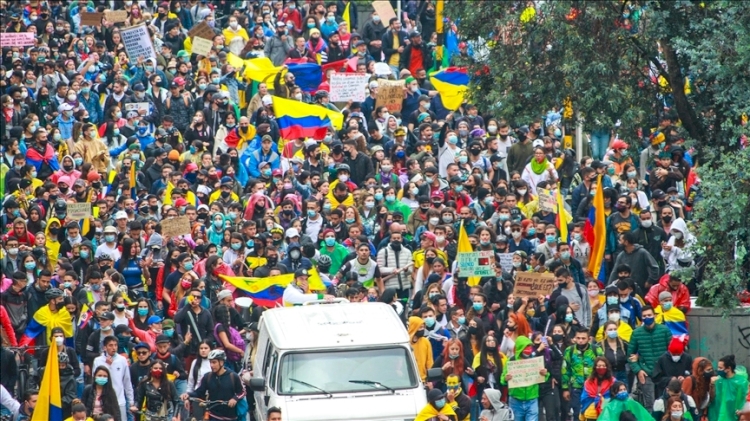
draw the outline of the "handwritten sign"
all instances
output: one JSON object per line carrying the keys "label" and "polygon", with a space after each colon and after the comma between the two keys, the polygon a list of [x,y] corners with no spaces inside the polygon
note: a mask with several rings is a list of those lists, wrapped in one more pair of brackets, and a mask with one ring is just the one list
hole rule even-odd
{"label": "handwritten sign", "polygon": [[67,204],[67,218],[71,220],[80,220],[89,218],[92,214],[91,203],[83,203]]}
{"label": "handwritten sign", "polygon": [[147,113],[148,113],[150,108],[150,104],[147,102],[141,102],[137,103],[131,103],[125,104],[125,110],[128,111],[134,111],[139,112],[137,111],[143,110]]}
{"label": "handwritten sign", "polygon": [[393,81],[384,79],[378,79],[378,91],[376,97],[376,107],[386,106],[391,113],[401,111],[404,98],[404,80]]}
{"label": "handwritten sign", "polygon": [[162,231],[162,235],[170,237],[174,237],[185,234],[190,234],[191,230],[190,224],[189,220],[187,216],[181,216],[176,218],[161,220]]}
{"label": "handwritten sign", "polygon": [[335,102],[343,102],[352,101],[361,102],[365,100],[365,89],[368,79],[368,75],[364,75],[352,73],[333,73],[330,79],[330,101]]}
{"label": "handwritten sign", "polygon": [[201,38],[213,40],[213,39],[216,34],[213,29],[209,26],[205,20],[199,24],[195,26],[188,32],[188,36]]}
{"label": "handwritten sign", "polygon": [[126,10],[104,10],[104,16],[107,21],[113,23],[117,23],[126,22],[127,18],[128,18],[128,14]]}
{"label": "handwritten sign", "polygon": [[513,388],[524,387],[542,383],[545,381],[545,377],[540,375],[539,373],[544,367],[544,361],[542,356],[533,358],[509,361],[507,363],[507,373],[513,376],[508,382],[508,387]]}
{"label": "handwritten sign", "polygon": [[[380,18],[381,18],[381,22],[390,22],[390,18],[397,17],[395,12],[390,2],[391,1],[383,0],[372,1],[372,6],[377,13]],[[351,31],[353,31],[357,28],[352,28]]]}
{"label": "handwritten sign", "polygon": [[502,268],[504,272],[511,272],[513,268],[512,259],[513,253],[501,253],[496,255],[497,257],[497,264]]}
{"label": "handwritten sign", "polygon": [[35,45],[35,37],[34,33],[29,32],[11,33],[6,32],[2,32],[0,35],[0,43],[4,46],[31,46]]}
{"label": "handwritten sign", "polygon": [[554,274],[548,273],[522,272],[517,272],[515,284],[513,292],[515,297],[537,297],[541,295],[549,296],[556,286],[556,282]]}
{"label": "handwritten sign", "polygon": [[213,45],[213,41],[203,38],[195,36],[192,41],[192,53],[204,56],[208,56],[210,52]]}
{"label": "handwritten sign", "polygon": [[105,14],[101,12],[80,12],[81,20],[81,26],[97,26],[102,24],[102,18]]}
{"label": "handwritten sign", "polygon": [[557,213],[557,205],[555,193],[547,189],[537,188],[538,200],[539,209],[542,211]]}
{"label": "handwritten sign", "polygon": [[140,56],[144,59],[152,58],[156,58],[156,53],[147,28],[145,24],[141,24],[134,26],[120,29],[121,38],[124,44],[128,56],[131,61],[136,61]]}
{"label": "handwritten sign", "polygon": [[494,251],[481,251],[477,252],[462,252],[457,254],[458,266],[461,277],[471,277],[476,276],[480,277],[489,276],[495,276],[494,255]]}

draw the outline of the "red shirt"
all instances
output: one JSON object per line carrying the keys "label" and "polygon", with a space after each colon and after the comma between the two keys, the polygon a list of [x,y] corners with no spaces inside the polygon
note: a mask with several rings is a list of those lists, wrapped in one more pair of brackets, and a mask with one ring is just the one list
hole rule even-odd
{"label": "red shirt", "polygon": [[421,48],[413,46],[411,50],[410,60],[408,67],[412,75],[416,74],[418,69],[423,69],[423,56]]}

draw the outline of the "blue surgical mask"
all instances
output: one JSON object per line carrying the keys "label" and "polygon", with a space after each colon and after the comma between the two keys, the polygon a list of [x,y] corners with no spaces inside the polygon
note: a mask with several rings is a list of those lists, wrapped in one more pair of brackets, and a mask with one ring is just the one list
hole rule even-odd
{"label": "blue surgical mask", "polygon": [[572,257],[571,256],[570,252],[566,251],[567,252],[561,252],[560,255],[561,259],[564,260],[568,260]]}
{"label": "blue surgical mask", "polygon": [[377,201],[383,200],[383,194],[381,193],[376,193],[375,192],[374,197]]}
{"label": "blue surgical mask", "polygon": [[254,248],[254,240],[249,240],[246,242],[246,246],[249,248]]}
{"label": "blue surgical mask", "polygon": [[439,409],[441,409],[445,406],[446,402],[445,398],[435,401],[435,407]]}
{"label": "blue surgical mask", "polygon": [[629,398],[629,393],[626,391],[620,391],[622,392],[618,392],[615,397],[616,397],[617,400],[625,401],[626,400]]}
{"label": "blue surgical mask", "polygon": [[547,235],[546,237],[546,241],[549,243],[555,243],[557,241],[556,236],[552,235]]}
{"label": "blue surgical mask", "polygon": [[434,317],[425,317],[424,320],[426,327],[431,328],[435,326],[436,321]]}
{"label": "blue surgical mask", "polygon": [[573,314],[566,314],[565,319],[566,322],[569,323],[573,321]]}
{"label": "blue surgical mask", "polygon": [[336,243],[336,239],[331,237],[327,237],[326,239],[325,237],[325,242],[326,246],[331,247],[333,247]]}
{"label": "blue surgical mask", "polygon": [[146,308],[141,308],[137,309],[138,316],[144,316],[148,315],[148,311],[150,311]]}
{"label": "blue surgical mask", "polygon": [[607,335],[610,339],[614,339],[618,337],[618,332],[615,330],[611,331],[607,331]]}
{"label": "blue surgical mask", "polygon": [[449,136],[448,137],[448,141],[450,144],[454,144],[454,145],[458,143],[458,139],[455,135],[451,135]]}
{"label": "blue surgical mask", "polygon": [[671,302],[666,302],[661,304],[663,311],[669,311],[673,307],[673,303]]}
{"label": "blue surgical mask", "polygon": [[307,213],[308,217],[315,217],[317,213],[316,211],[312,210],[308,210]]}
{"label": "blue surgical mask", "polygon": [[617,305],[619,302],[619,297],[607,297],[607,304],[610,305]]}
{"label": "blue surgical mask", "polygon": [[96,377],[95,380],[96,384],[103,386],[107,384],[109,379],[106,377]]}
{"label": "blue surgical mask", "polygon": [[465,316],[460,316],[458,319],[458,323],[462,325],[465,325],[466,321],[466,320]]}
{"label": "blue surgical mask", "polygon": [[189,271],[193,269],[193,262],[189,262],[183,264],[184,269]]}
{"label": "blue surgical mask", "polygon": [[164,329],[163,332],[164,335],[171,338],[174,334],[174,329]]}
{"label": "blue surgical mask", "polygon": [[81,158],[74,158],[74,162],[75,166],[81,166],[83,163],[83,159]]}
{"label": "blue surgical mask", "polygon": [[231,243],[231,248],[236,251],[241,249],[242,245],[241,243]]}
{"label": "blue surgical mask", "polygon": [[459,162],[462,164],[466,164],[468,161],[468,157],[466,156],[459,156]]}
{"label": "blue surgical mask", "polygon": [[482,303],[478,303],[476,302],[472,304],[472,308],[476,311],[480,311],[484,308],[484,304]]}
{"label": "blue surgical mask", "polygon": [[34,270],[36,267],[36,263],[34,262],[28,262],[24,264],[25,269],[28,270]]}

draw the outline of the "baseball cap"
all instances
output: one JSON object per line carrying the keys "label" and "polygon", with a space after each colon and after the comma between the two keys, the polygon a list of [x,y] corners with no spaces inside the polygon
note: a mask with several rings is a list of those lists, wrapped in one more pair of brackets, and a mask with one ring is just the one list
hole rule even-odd
{"label": "baseball cap", "polygon": [[220,301],[224,299],[232,296],[232,295],[231,291],[225,289],[225,290],[220,291],[217,295],[217,301]]}
{"label": "baseball cap", "polygon": [[115,319],[115,315],[111,312],[105,312],[99,317],[104,320],[109,320],[114,321]]}
{"label": "baseball cap", "polygon": [[113,226],[106,226],[103,231],[105,233],[117,233],[117,229]]}
{"label": "baseball cap", "polygon": [[147,321],[147,325],[149,325],[149,326],[156,323],[161,323],[163,319],[161,317],[154,315],[152,316],[150,316]]}
{"label": "baseball cap", "polygon": [[119,211],[115,213],[114,218],[115,220],[120,219],[127,219],[128,217],[126,212],[124,211]]}

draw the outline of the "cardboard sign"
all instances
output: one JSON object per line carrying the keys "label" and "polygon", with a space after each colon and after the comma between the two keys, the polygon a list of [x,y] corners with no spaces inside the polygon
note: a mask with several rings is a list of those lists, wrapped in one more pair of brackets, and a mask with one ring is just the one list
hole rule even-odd
{"label": "cardboard sign", "polygon": [[213,41],[203,38],[195,36],[192,40],[192,53],[204,56],[208,56],[210,52],[213,45]]}
{"label": "cardboard sign", "polygon": [[508,382],[508,387],[513,388],[524,387],[545,382],[545,377],[540,375],[539,373],[544,367],[544,361],[542,356],[534,358],[508,361],[507,364],[507,373],[513,376]]}
{"label": "cardboard sign", "polygon": [[191,230],[190,224],[189,220],[187,216],[181,216],[176,218],[161,220],[162,231],[162,235],[170,237],[174,237],[186,234],[190,234]]}
{"label": "cardboard sign", "polygon": [[0,35],[0,43],[3,47],[8,46],[31,46],[35,45],[35,34],[30,32],[12,33],[6,32],[2,32]]}
{"label": "cardboard sign", "polygon": [[125,10],[115,10],[117,11],[109,10],[105,10],[104,15],[105,19],[109,22],[113,23],[117,23],[126,22],[129,13]]}
{"label": "cardboard sign", "polygon": [[500,253],[496,255],[497,257],[497,264],[502,268],[504,272],[511,272],[513,268],[512,259],[513,253]]}
{"label": "cardboard sign", "polygon": [[551,294],[554,289],[557,285],[554,274],[548,273],[522,272],[517,272],[513,293],[515,297],[530,297],[534,298],[543,295],[547,296]]}
{"label": "cardboard sign", "polygon": [[491,276],[495,277],[494,252],[492,251],[480,251],[478,252],[461,252],[457,254],[458,268],[459,268],[461,277],[472,277],[476,276],[480,277]]}
{"label": "cardboard sign", "polygon": [[538,202],[539,210],[555,213],[557,213],[557,203],[555,193],[547,189],[537,188]]}
{"label": "cardboard sign", "polygon": [[156,58],[156,53],[147,28],[145,24],[140,24],[138,25],[121,29],[120,34],[128,56],[131,61],[136,62],[139,57],[143,57],[144,60],[150,58]]}
{"label": "cardboard sign", "polygon": [[97,26],[102,24],[102,18],[105,14],[101,12],[80,12],[81,20],[81,26]]}
{"label": "cardboard sign", "polygon": [[365,99],[365,88],[369,79],[368,75],[364,75],[352,73],[333,73],[330,79],[330,101],[335,102],[345,102],[350,101],[363,102]]}
{"label": "cardboard sign", "polygon": [[206,39],[213,40],[213,38],[216,34],[212,28],[208,24],[205,20],[199,24],[195,26],[188,32],[188,36],[193,37],[197,37]]}
{"label": "cardboard sign", "polygon": [[150,104],[147,102],[143,102],[139,103],[131,103],[125,104],[125,110],[128,111],[134,111],[139,112],[137,111],[143,110],[147,113],[148,113],[150,108]]}
{"label": "cardboard sign", "polygon": [[[395,12],[389,0],[377,0],[372,2],[372,6],[377,13],[380,18],[381,18],[381,22],[390,22],[390,18],[397,17]],[[355,31],[353,27],[351,31]]]}
{"label": "cardboard sign", "polygon": [[404,90],[405,82],[402,80],[394,81],[383,79],[378,79],[378,91],[376,97],[376,107],[386,106],[390,113],[401,111],[404,98]]}
{"label": "cardboard sign", "polygon": [[85,203],[67,204],[67,219],[74,220],[80,220],[89,218],[92,214],[92,209],[91,203],[83,202]]}

